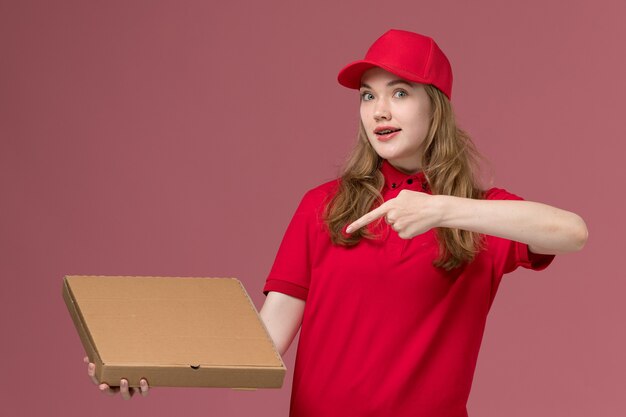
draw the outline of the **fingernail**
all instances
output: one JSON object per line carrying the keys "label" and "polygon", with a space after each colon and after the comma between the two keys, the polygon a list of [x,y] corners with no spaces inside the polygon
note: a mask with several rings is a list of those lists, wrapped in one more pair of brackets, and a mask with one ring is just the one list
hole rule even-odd
{"label": "fingernail", "polygon": [[99,389],[103,391],[106,390],[107,386],[105,384],[101,384],[100,386],[99,384]]}
{"label": "fingernail", "polygon": [[352,228],[350,227],[349,226],[346,230],[347,233],[351,233],[352,232]]}

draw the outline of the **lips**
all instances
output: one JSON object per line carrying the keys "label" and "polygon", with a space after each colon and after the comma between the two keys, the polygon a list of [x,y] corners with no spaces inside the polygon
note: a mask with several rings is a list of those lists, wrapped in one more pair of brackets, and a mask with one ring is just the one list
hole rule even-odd
{"label": "lips", "polygon": [[401,130],[402,129],[391,126],[378,126],[374,131],[375,134],[380,136],[385,135]]}

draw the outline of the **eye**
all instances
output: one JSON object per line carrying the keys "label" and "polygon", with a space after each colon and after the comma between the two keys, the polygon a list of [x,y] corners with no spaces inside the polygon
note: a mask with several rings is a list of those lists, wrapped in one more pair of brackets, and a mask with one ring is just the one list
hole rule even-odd
{"label": "eye", "polygon": [[394,93],[401,93],[405,95],[409,95],[408,94],[406,91],[402,90],[398,90]]}
{"label": "eye", "polygon": [[365,92],[361,94],[361,99],[364,101],[369,101],[369,99],[365,98],[369,95],[371,95],[371,93],[367,92]]}

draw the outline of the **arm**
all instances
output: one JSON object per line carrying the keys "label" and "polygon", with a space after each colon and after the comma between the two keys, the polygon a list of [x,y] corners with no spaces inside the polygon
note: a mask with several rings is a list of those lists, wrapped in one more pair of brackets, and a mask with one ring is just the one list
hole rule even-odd
{"label": "arm", "polygon": [[299,329],[301,324],[305,305],[305,301],[276,291],[270,291],[259,314],[265,325],[281,356],[287,351]]}
{"label": "arm", "polygon": [[350,233],[381,217],[404,239],[409,239],[434,227],[456,228],[499,237],[528,244],[531,252],[542,254],[558,254],[580,250],[585,245],[588,235],[586,224],[581,217],[576,214],[541,203],[523,200],[480,200],[444,195],[430,195],[425,193],[406,190],[402,190],[396,197],[385,202],[349,225],[346,232]]}
{"label": "arm", "polygon": [[577,214],[538,202],[515,200],[478,200],[452,196],[438,195],[436,201],[442,217],[439,223],[441,227],[457,228],[500,237],[528,244],[531,252],[542,254],[558,254],[580,250],[585,245],[588,235],[588,231],[584,220]]}

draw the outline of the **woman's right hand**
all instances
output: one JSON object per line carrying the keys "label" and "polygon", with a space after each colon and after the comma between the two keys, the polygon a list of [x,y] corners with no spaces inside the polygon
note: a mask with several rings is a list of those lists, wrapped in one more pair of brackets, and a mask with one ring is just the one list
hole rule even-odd
{"label": "woman's right hand", "polygon": [[120,392],[123,398],[127,400],[131,398],[136,392],[140,392],[143,397],[147,396],[149,389],[149,387],[146,379],[142,378],[140,381],[140,388],[129,387],[127,379],[120,379],[120,386],[110,386],[104,383],[99,384],[95,376],[95,363],[90,363],[88,357],[84,357],[84,362],[88,364],[88,374],[94,383],[98,386],[100,390],[109,394],[110,395],[114,395],[118,392]]}

